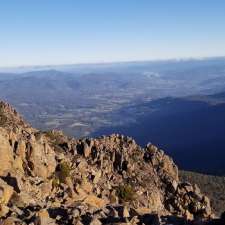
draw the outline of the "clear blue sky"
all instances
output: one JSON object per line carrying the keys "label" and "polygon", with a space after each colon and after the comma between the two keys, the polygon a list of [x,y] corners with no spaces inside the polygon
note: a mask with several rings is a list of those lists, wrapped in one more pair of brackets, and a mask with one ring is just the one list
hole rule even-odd
{"label": "clear blue sky", "polygon": [[197,57],[218,56],[225,55],[225,0],[2,0],[0,3],[0,66],[50,64],[78,63],[139,60],[144,60],[189,57]]}

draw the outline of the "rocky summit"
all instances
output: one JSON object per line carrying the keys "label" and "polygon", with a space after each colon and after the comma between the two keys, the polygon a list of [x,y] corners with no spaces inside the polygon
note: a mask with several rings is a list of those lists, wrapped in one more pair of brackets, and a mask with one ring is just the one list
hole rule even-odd
{"label": "rocky summit", "polygon": [[0,101],[0,224],[5,225],[27,224],[38,225],[69,224],[88,224],[92,225],[111,224],[152,224],[156,225],[165,224],[223,224],[222,219],[212,219],[213,215],[208,197],[203,195],[198,187],[189,183],[180,182],[178,176],[178,169],[171,158],[151,143],[142,149],[133,139],[122,135],[115,134],[94,139],[90,138],[78,139],[67,137],[62,132],[53,130],[45,132],[34,129],[8,104]]}

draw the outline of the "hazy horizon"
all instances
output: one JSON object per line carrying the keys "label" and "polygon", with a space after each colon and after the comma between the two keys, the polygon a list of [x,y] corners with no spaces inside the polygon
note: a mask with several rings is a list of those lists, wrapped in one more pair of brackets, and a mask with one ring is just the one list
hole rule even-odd
{"label": "hazy horizon", "polygon": [[145,63],[164,62],[171,61],[177,62],[182,61],[180,62],[191,61],[197,61],[215,59],[225,59],[225,55],[219,55],[217,56],[212,56],[192,57],[169,58],[149,59],[130,60],[116,61],[106,61],[86,62],[79,62],[69,63],[49,64],[24,64],[16,65],[0,66],[0,69],[3,71],[8,69],[27,68],[35,68],[33,67],[40,68],[48,68],[52,69],[63,66],[63,67],[72,66],[99,65],[121,64],[132,63],[140,63],[147,62]]}

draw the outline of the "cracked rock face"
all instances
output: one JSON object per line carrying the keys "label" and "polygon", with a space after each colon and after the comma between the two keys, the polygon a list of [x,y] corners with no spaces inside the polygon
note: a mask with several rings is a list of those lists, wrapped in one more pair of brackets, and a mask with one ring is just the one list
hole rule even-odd
{"label": "cracked rock face", "polygon": [[181,183],[178,178],[178,169],[171,158],[151,143],[145,149],[138,146],[133,139],[122,135],[114,134],[93,139],[89,138],[79,139],[69,138],[59,131],[42,132],[30,127],[12,107],[2,102],[0,106],[0,207],[0,224],[111,224],[166,224],[166,217],[170,223],[172,218],[182,217],[184,221],[192,220],[196,218],[204,220],[212,216],[209,199],[203,195],[197,187],[187,183]]}

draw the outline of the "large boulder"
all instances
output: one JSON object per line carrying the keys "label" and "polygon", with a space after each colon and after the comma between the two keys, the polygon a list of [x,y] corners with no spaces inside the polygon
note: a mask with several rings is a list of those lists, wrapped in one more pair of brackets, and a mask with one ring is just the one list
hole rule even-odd
{"label": "large boulder", "polygon": [[37,141],[35,140],[28,143],[26,151],[27,151],[27,155],[26,159],[27,159],[28,166],[33,173],[35,175],[41,177],[45,179],[51,176],[55,170],[56,166],[55,154],[53,150],[48,144],[47,142]]}
{"label": "large boulder", "polygon": [[0,128],[0,176],[4,176],[5,175],[12,169],[13,161],[14,161],[13,156],[13,148],[10,146],[9,137],[5,130],[2,128]]}

